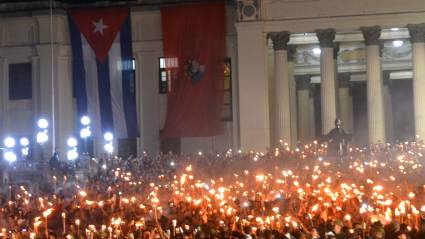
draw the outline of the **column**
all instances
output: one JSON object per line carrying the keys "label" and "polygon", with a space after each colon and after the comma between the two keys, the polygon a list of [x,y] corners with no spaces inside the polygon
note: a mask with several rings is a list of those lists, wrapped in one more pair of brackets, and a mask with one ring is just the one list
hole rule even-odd
{"label": "column", "polygon": [[56,124],[55,122],[56,130],[56,146],[60,153],[62,160],[66,160],[67,155],[66,154],[69,149],[66,141],[70,137],[74,136],[75,132],[79,132],[80,129],[74,132],[74,128],[76,117],[79,123],[80,119],[74,115],[73,98],[73,88],[72,69],[71,58],[68,56],[59,56],[57,60],[57,65],[55,77],[55,114]]}
{"label": "column", "polygon": [[415,132],[416,136],[423,140],[425,137],[425,94],[424,96],[425,88],[425,23],[420,24],[410,24],[407,26],[411,37],[410,39],[412,44],[412,54],[413,76],[413,96],[414,110]]}
{"label": "column", "polygon": [[263,32],[263,26],[261,22],[241,22],[236,24],[237,31],[238,57],[237,61],[238,65],[239,91],[239,117],[240,139],[241,149],[245,151],[250,150],[263,151],[270,146],[269,102],[268,98],[269,96],[267,76],[267,65],[266,61],[267,57],[266,40],[266,36]]}
{"label": "column", "polygon": [[312,128],[311,119],[314,115],[311,110],[312,101],[310,99],[310,75],[298,75],[296,77],[297,99],[298,107],[297,111],[298,115],[298,137],[301,142],[310,142],[314,137],[314,128]]}
{"label": "column", "polygon": [[335,72],[335,83],[336,101],[336,118],[341,118],[340,104],[339,99],[339,95],[338,91],[339,87],[338,74],[338,59],[339,49],[340,51],[339,43],[334,43],[333,54],[334,65],[335,69],[334,74]]}
{"label": "column", "polygon": [[321,101],[322,123],[322,134],[327,134],[330,130],[334,128],[334,122],[337,117],[336,98],[335,72],[334,51],[334,45],[333,41],[335,37],[335,29],[320,29],[316,30],[316,34],[319,40],[321,50],[320,61],[321,85]]}
{"label": "column", "polygon": [[317,115],[316,117],[315,101],[313,89],[314,89],[314,85],[311,84],[310,86],[309,95],[309,109],[308,107],[310,119],[309,124],[309,128],[310,136],[309,142],[317,138],[316,129],[316,121]]}
{"label": "column", "polygon": [[383,144],[386,140],[385,129],[384,108],[383,87],[381,65],[380,52],[381,52],[379,39],[381,30],[379,26],[374,26],[370,27],[362,27],[361,30],[365,39],[366,50],[367,88],[368,123],[369,137],[369,143],[372,144],[381,142]]}
{"label": "column", "polygon": [[273,96],[271,104],[274,108],[271,122],[273,122],[271,127],[274,137],[272,141],[272,145],[278,145],[280,140],[291,145],[291,120],[290,103],[289,70],[287,56],[287,43],[289,40],[289,32],[274,32],[269,34],[269,37],[273,40],[274,58],[274,75],[272,83]]}
{"label": "column", "polygon": [[[62,160],[66,160],[66,153],[67,149],[66,140],[74,134],[73,129],[74,121],[73,110],[72,87],[71,66],[69,57],[65,56],[60,56],[61,47],[55,44],[53,48],[53,66],[52,63],[52,55],[50,45],[36,45],[38,56],[37,61],[39,66],[37,102],[36,120],[41,117],[45,117],[49,122],[49,141],[43,146],[42,155],[45,160],[49,159],[56,147]],[[53,68],[53,77],[52,74],[52,66]]]}
{"label": "column", "polygon": [[295,77],[294,70],[295,61],[296,47],[295,45],[289,45],[288,48],[287,52],[288,60],[289,88],[290,108],[291,138],[291,142],[294,147],[297,143],[298,139],[297,134],[298,136],[297,127],[297,94]]}
{"label": "column", "polygon": [[386,140],[388,142],[392,142],[394,139],[393,118],[392,103],[391,83],[393,82],[390,79],[390,72],[388,71],[384,71],[383,74],[383,87],[384,107],[385,122]]}
{"label": "column", "polygon": [[[8,73],[7,66],[7,60],[4,58],[0,58],[0,137],[2,140],[5,136],[6,126],[6,105],[8,100],[7,95],[8,97],[8,80],[7,71]],[[0,141],[0,147],[3,147],[2,143],[4,142]]]}
{"label": "column", "polygon": [[[143,156],[143,152],[147,152],[150,155],[154,155],[160,152],[160,130],[165,119],[161,118],[161,109],[166,109],[166,98],[160,98],[163,96],[158,94],[157,73],[158,75],[158,59],[160,55],[159,51],[140,51],[135,53],[137,67],[136,76],[136,81],[137,93],[136,97],[138,110],[138,118],[139,128],[142,132],[138,141],[138,154]],[[162,115],[167,115],[164,111]]]}
{"label": "column", "polygon": [[[39,82],[38,91],[38,112],[35,112],[36,116],[35,121],[42,117],[47,119],[49,123],[49,141],[40,147],[42,154],[40,154],[42,158],[41,160],[47,160],[51,157],[53,152],[55,149],[54,143],[52,142],[55,138],[53,135],[55,131],[55,121],[53,113],[53,94],[55,93],[52,85],[56,80],[55,73],[54,71],[53,79],[51,74],[52,68],[57,70],[58,53],[58,49],[57,45],[54,46],[53,51],[53,66],[52,63],[52,57],[51,48],[49,44],[45,44],[36,46],[37,52],[39,59],[39,67],[38,76]],[[60,157],[66,157],[63,152],[60,153]],[[54,88],[57,87],[54,84]],[[54,98],[56,98],[55,94]],[[37,133],[37,129],[35,132]]]}
{"label": "column", "polygon": [[32,90],[33,112],[37,113],[40,112],[40,81],[39,77],[40,73],[40,57],[36,55],[31,57],[31,61],[32,67],[31,66],[32,74],[32,84],[33,82]]}
{"label": "column", "polygon": [[352,97],[350,91],[350,73],[346,72],[347,73],[339,73],[338,76],[338,83],[339,87],[338,90],[339,106],[340,118],[342,122],[343,129],[347,132],[349,133],[353,133],[353,106]]}

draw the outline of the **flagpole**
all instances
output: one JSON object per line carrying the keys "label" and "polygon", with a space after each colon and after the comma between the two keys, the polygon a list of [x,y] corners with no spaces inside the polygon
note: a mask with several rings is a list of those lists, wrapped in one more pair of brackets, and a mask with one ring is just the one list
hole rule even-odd
{"label": "flagpole", "polygon": [[55,0],[50,0],[49,8],[50,18],[50,41],[51,61],[51,90],[52,110],[52,116],[51,120],[52,124],[51,131],[52,129],[52,144],[53,152],[57,151],[56,150],[56,139],[55,118],[55,97],[54,76],[54,57],[53,36],[53,1]]}

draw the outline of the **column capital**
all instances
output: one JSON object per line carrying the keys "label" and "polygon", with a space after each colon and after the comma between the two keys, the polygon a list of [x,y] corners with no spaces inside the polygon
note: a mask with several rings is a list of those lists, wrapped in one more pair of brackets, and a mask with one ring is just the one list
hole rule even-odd
{"label": "column capital", "polygon": [[293,61],[295,60],[296,52],[296,46],[294,45],[288,45],[287,50],[287,55],[288,61],[294,62]]}
{"label": "column capital", "polygon": [[350,86],[350,82],[351,76],[350,78],[351,74],[348,72],[344,72],[342,73],[338,73],[339,88],[349,88]]}
{"label": "column capital", "polygon": [[331,28],[327,28],[329,29],[316,29],[315,32],[317,37],[319,41],[319,44],[321,48],[333,48],[334,46],[333,42],[335,38],[335,33],[336,35],[335,29]]}
{"label": "column capital", "polygon": [[410,36],[410,40],[412,43],[421,42],[425,42],[425,23],[420,23],[422,24],[408,24],[407,27],[409,31]]}
{"label": "column capital", "polygon": [[288,41],[289,42],[290,33],[286,31],[283,31],[279,32],[272,32],[268,33],[268,37],[272,39],[273,45],[274,50],[286,50],[288,46],[287,45]]}
{"label": "column capital", "polygon": [[311,79],[310,75],[297,75],[295,76],[296,86],[297,90],[306,90],[310,89],[310,85]]}
{"label": "column capital", "polygon": [[365,40],[365,44],[368,46],[369,45],[378,45],[380,44],[380,40],[379,40],[381,32],[381,27],[379,26],[371,26],[367,27],[361,27],[360,29],[362,32],[363,36]]}

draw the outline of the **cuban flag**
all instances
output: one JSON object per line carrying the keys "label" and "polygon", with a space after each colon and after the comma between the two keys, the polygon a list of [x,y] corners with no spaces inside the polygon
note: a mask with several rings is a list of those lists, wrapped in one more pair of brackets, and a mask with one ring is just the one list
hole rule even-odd
{"label": "cuban flag", "polygon": [[130,14],[128,8],[101,8],[99,9],[82,9],[72,10],[68,12],[73,61],[73,82],[79,116],[88,115],[92,120],[93,131],[98,134],[108,132],[113,133],[116,138],[135,138],[139,136],[137,124],[134,73],[134,62],[132,52],[132,44]]}

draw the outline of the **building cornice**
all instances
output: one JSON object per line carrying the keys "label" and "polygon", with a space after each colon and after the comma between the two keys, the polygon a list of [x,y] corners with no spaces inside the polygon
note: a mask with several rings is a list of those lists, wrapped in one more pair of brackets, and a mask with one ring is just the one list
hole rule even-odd
{"label": "building cornice", "polygon": [[[88,0],[82,0],[78,1],[74,0],[55,0],[53,8],[56,10],[61,10],[63,11],[70,8],[81,8],[104,7],[129,6],[134,10],[139,10],[159,9],[159,7],[173,5],[192,3],[198,3],[219,1],[223,0],[132,0],[122,1],[118,0],[114,1]],[[0,5],[0,12],[3,17],[13,17],[25,15],[30,16],[48,11],[50,4],[50,0],[38,1],[13,1],[11,0],[6,2],[2,1]],[[231,6],[236,6],[233,0],[224,0],[226,5]]]}

